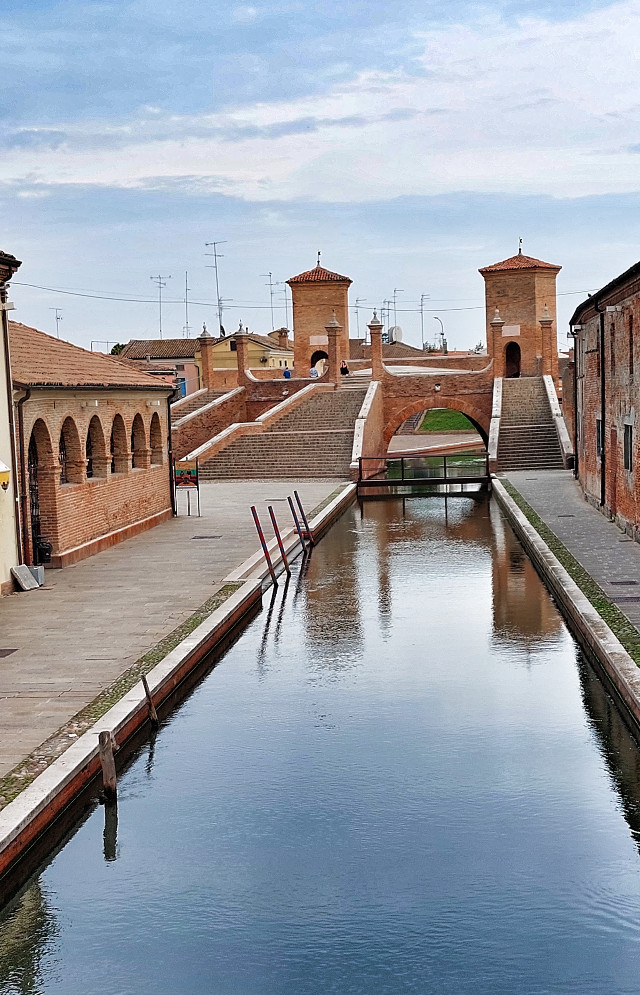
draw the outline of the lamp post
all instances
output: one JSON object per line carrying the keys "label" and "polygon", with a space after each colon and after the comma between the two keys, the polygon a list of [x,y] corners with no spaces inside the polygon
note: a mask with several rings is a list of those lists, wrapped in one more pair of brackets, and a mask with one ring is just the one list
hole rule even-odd
{"label": "lamp post", "polygon": [[440,325],[441,330],[440,335],[441,333],[441,342],[443,354],[446,355],[446,341],[444,333],[444,329],[442,320],[438,317],[434,315],[434,320],[436,320]]}

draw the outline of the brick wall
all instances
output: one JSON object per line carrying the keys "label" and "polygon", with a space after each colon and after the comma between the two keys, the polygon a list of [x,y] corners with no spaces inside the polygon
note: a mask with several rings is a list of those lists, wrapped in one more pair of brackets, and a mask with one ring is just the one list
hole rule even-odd
{"label": "brick wall", "polygon": [[[615,519],[636,539],[640,539],[640,449],[637,442],[640,429],[640,389],[638,385],[640,354],[637,341],[640,327],[640,281],[630,281],[598,299],[598,307],[603,309],[604,327],[604,351],[600,342],[600,315],[594,303],[586,305],[582,311],[581,328],[576,339],[577,384],[578,456],[579,479],[588,500],[595,505],[601,506],[602,459],[597,450],[597,421],[601,416],[601,387],[604,374],[605,394],[604,426],[601,434],[605,473],[604,513]],[[625,426],[629,427],[632,439],[632,468],[626,468],[624,450]],[[607,306],[617,308],[612,312],[606,312]]]}
{"label": "brick wall", "polygon": [[[53,544],[53,565],[62,565],[70,560],[66,554],[77,547],[85,547],[70,559],[78,559],[110,544],[109,535],[115,540],[133,533],[143,520],[170,512],[171,501],[169,472],[166,393],[154,391],[121,391],[96,388],[90,391],[35,390],[23,406],[25,463],[32,437],[38,454],[37,482],[42,536]],[[21,503],[27,532],[27,562],[33,561],[28,471]],[[60,459],[60,434],[64,437],[64,461]],[[111,452],[112,429],[116,453]],[[87,451],[87,436],[91,447]]]}
{"label": "brick wall", "polygon": [[174,457],[179,460],[232,424],[247,421],[246,389],[239,388],[193,412],[173,425],[172,434]]}

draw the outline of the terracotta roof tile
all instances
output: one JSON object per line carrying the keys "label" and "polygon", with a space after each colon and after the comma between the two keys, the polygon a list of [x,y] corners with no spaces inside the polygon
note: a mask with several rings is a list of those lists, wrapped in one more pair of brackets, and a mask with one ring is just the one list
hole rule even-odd
{"label": "terracotta roof tile", "polygon": [[121,354],[124,358],[145,360],[148,355],[153,359],[174,359],[193,358],[200,347],[198,339],[181,338],[183,339],[130,340],[126,345]]}
{"label": "terracotta roof tile", "polygon": [[493,272],[540,268],[559,271],[562,267],[519,253],[502,261],[480,269],[478,270],[481,274]]}
{"label": "terracotta roof tile", "polygon": [[115,358],[101,353],[93,353],[18,322],[9,322],[9,330],[12,377],[15,383],[26,386],[99,387],[140,387],[148,389],[168,389],[159,379],[129,367]]}
{"label": "terracotta roof tile", "polygon": [[351,284],[351,279],[347,277],[328,270],[318,264],[316,267],[310,270],[293,277],[286,281],[288,284],[297,283],[320,282],[347,282]]}

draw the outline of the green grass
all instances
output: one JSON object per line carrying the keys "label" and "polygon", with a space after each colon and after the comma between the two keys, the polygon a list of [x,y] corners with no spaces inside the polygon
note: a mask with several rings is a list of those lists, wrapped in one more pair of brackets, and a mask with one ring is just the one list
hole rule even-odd
{"label": "green grass", "polygon": [[419,432],[445,432],[454,431],[475,432],[476,430],[471,421],[458,410],[444,409],[434,409],[427,411],[423,420],[419,428]]}
{"label": "green grass", "polygon": [[501,484],[586,597],[601,617],[607,624],[636,664],[640,667],[640,633],[617,606],[607,598],[601,588],[514,487],[509,481],[502,479]]}
{"label": "green grass", "polygon": [[0,779],[0,810],[11,801],[61,754],[73,741],[88,729],[139,682],[143,674],[147,674],[235,592],[242,584],[226,584],[211,597],[192,615],[148,651],[91,702],[76,714],[62,727],[16,767]]}

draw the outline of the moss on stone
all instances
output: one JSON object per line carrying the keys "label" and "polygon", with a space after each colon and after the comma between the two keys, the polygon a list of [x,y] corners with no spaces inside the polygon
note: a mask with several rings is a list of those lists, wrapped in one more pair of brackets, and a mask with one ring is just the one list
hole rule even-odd
{"label": "moss on stone", "polygon": [[71,740],[77,738],[89,729],[114,705],[119,701],[146,675],[218,608],[240,587],[241,583],[231,583],[223,586],[194,613],[141,657],[107,688],[76,714],[52,736],[43,743],[15,768],[0,779],[0,810],[9,803],[31,782],[69,747]]}

